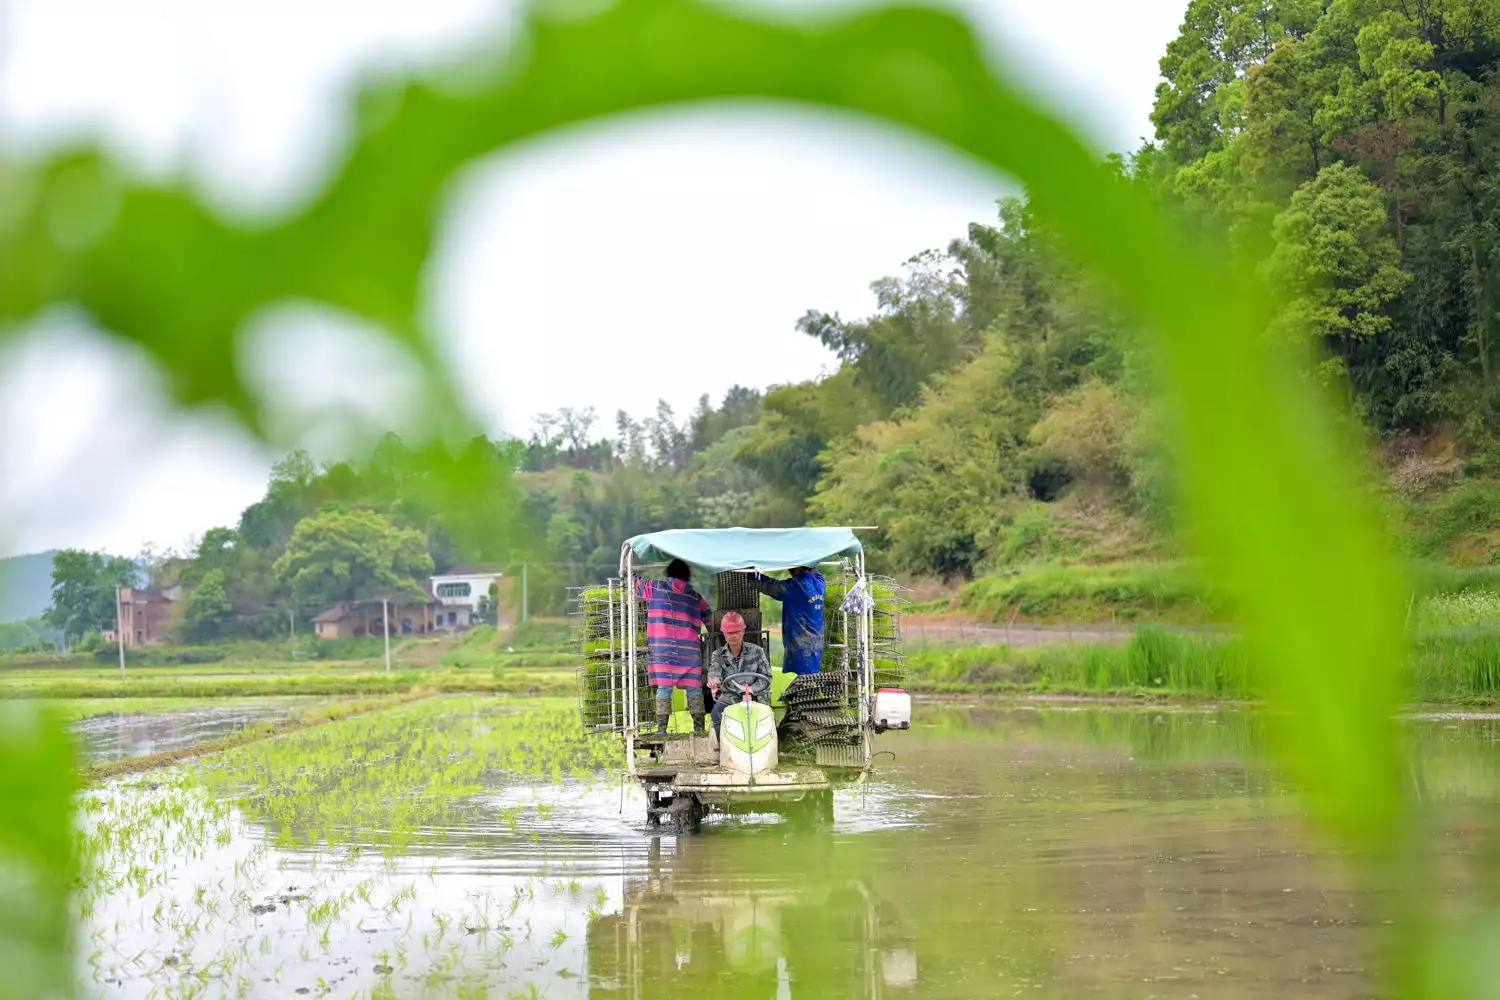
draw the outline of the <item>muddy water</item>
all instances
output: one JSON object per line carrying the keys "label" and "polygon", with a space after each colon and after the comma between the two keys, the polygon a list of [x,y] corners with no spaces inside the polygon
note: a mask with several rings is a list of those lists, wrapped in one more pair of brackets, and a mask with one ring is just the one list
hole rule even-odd
{"label": "muddy water", "polygon": [[[392,856],[319,830],[313,848],[277,847],[251,807],[206,819],[191,794],[140,781],[113,785],[109,794],[133,801],[137,816],[165,816],[177,794],[199,839],[168,833],[154,847],[161,878],[127,876],[98,895],[87,925],[86,993],[103,996],[644,997],[1360,997],[1374,994],[1380,942],[1374,903],[1353,892],[1342,859],[1320,850],[1305,830],[1296,799],[1264,768],[1256,719],[1237,711],[1150,711],[1092,706],[1009,706],[923,705],[915,731],[881,738],[895,755],[869,785],[839,792],[832,830],[806,834],[769,817],[712,818],[697,836],[662,835],[645,827],[640,793],[606,775],[555,784],[504,782],[467,799],[453,822],[419,831],[413,843]],[[1500,720],[1438,716],[1411,720],[1416,756],[1413,772],[1448,835],[1453,895],[1470,891],[1469,863],[1500,800]]]}

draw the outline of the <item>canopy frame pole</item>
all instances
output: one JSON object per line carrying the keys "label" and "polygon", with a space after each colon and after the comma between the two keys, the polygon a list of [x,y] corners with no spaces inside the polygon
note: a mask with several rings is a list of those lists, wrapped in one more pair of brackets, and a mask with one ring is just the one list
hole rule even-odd
{"label": "canopy frame pole", "polygon": [[855,564],[859,571],[859,582],[864,583],[865,593],[870,600],[865,601],[865,609],[859,612],[859,695],[859,729],[865,730],[865,756],[868,756],[868,727],[870,723],[870,700],[874,693],[874,653],[870,646],[870,640],[874,633],[874,595],[870,588],[870,580],[864,573],[864,553],[855,554]]}
{"label": "canopy frame pole", "polygon": [[[637,602],[633,599],[636,589],[634,579],[633,548],[628,542],[622,546],[621,559],[622,598],[624,602],[626,633],[624,640],[626,674],[622,685],[626,700],[624,715],[626,738],[632,749],[635,732],[639,725],[638,712],[638,681],[636,668]],[[633,752],[628,755],[630,772],[635,773]]]}
{"label": "canopy frame pole", "polygon": [[[841,671],[847,673],[851,668],[851,663],[849,641],[849,613],[842,607],[840,617],[842,637],[842,647],[840,651],[840,665]],[[845,596],[846,601],[850,587],[849,578],[850,565],[848,559],[844,559],[839,562],[841,582],[841,591]]]}

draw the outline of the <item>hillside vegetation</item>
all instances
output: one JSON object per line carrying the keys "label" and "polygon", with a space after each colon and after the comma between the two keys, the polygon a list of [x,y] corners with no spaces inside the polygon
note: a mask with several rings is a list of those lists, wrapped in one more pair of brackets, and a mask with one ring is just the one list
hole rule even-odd
{"label": "hillside vegetation", "polygon": [[[826,378],[765,389],[740,387],[681,416],[662,403],[645,419],[575,407],[540,416],[528,441],[474,441],[455,467],[483,499],[460,517],[439,508],[426,458],[389,438],[367,459],[317,468],[294,455],[236,525],[209,532],[180,575],[190,588],[212,580],[201,636],[256,615],[339,597],[337,587],[300,595],[277,565],[302,520],[374,509],[395,532],[422,532],[436,567],[471,561],[529,563],[535,608],[560,612],[566,587],[612,573],[622,538],[664,527],[848,523],[880,525],[865,536],[874,567],[906,577],[948,581],[959,605],[992,616],[1212,619],[1233,611],[1194,586],[1172,499],[1170,414],[1162,412],[1134,322],[1069,258],[1024,197],[1000,201],[996,219],[977,221],[940,249],[919,249],[898,274],[875,281],[876,311],[853,319],[811,308],[797,324],[839,359]],[[1152,142],[1113,163],[1118,179],[1174,206],[1190,226],[1227,234],[1245,269],[1267,283],[1279,307],[1263,334],[1315,347],[1305,375],[1339,397],[1350,426],[1365,436],[1394,537],[1414,562],[1483,568],[1500,555],[1500,447],[1496,441],[1500,268],[1500,3],[1456,0],[1400,8],[1361,0],[1194,0],[1162,60]],[[419,576],[424,559],[395,568]]]}

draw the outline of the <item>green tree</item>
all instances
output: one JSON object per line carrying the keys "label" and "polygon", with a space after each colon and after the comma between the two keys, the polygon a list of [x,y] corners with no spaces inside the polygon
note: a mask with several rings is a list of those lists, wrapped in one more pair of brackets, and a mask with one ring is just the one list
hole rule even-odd
{"label": "green tree", "polygon": [[233,529],[225,527],[213,527],[205,532],[184,569],[182,583],[190,589],[199,585],[210,572],[219,571],[222,579],[226,579],[235,566],[241,549],[238,533]]}
{"label": "green tree", "polygon": [[112,557],[98,552],[70,549],[58,552],[54,557],[52,575],[52,603],[43,615],[44,621],[70,638],[79,638],[92,631],[114,627],[117,619],[116,588],[140,586],[140,570],[134,561],[125,557]]}
{"label": "green tree", "polygon": [[233,612],[233,607],[227,596],[225,570],[216,568],[208,571],[197,585],[188,594],[183,603],[182,616],[184,637],[192,641],[210,641],[220,637]]}
{"label": "green tree", "polygon": [[1280,335],[1291,338],[1314,338],[1335,353],[1335,368],[1342,370],[1357,342],[1375,337],[1392,327],[1387,307],[1410,279],[1399,267],[1400,254],[1390,233],[1382,193],[1356,168],[1339,162],[1326,167],[1295,192],[1287,209],[1277,216],[1273,228],[1275,247],[1265,270],[1286,299],[1272,326]]}
{"label": "green tree", "polygon": [[831,349],[850,370],[854,387],[870,396],[880,417],[915,401],[925,380],[933,374],[950,369],[977,345],[981,333],[963,320],[961,271],[950,257],[930,250],[909,260],[905,277],[887,277],[871,284],[877,300],[877,313],[861,321],[850,322],[829,314],[810,311],[798,321],[798,329]]}
{"label": "green tree", "polygon": [[278,579],[298,603],[331,603],[367,599],[387,591],[421,599],[424,591],[417,577],[432,573],[434,566],[424,534],[414,529],[396,527],[386,518],[371,510],[342,511],[330,509],[299,521],[285,550],[273,567]]}
{"label": "green tree", "polygon": [[476,609],[476,623],[489,625],[498,627],[499,595],[499,588],[495,582],[491,582],[485,594],[481,596]]}
{"label": "green tree", "polygon": [[1159,62],[1163,82],[1158,84],[1152,119],[1170,161],[1180,165],[1200,160],[1212,150],[1222,146],[1227,134],[1239,124],[1234,120],[1244,96],[1235,85],[1249,66],[1263,60],[1283,37],[1301,35],[1311,28],[1322,8],[1318,0],[1191,0],[1178,33]]}

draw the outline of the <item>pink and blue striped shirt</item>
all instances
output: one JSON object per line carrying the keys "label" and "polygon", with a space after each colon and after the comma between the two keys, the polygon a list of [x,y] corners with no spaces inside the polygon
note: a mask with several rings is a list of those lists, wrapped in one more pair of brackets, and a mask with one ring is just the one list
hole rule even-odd
{"label": "pink and blue striped shirt", "polygon": [[659,687],[698,688],[702,687],[700,632],[711,620],[711,608],[707,601],[686,582],[675,578],[664,581],[642,579],[637,581],[637,590],[640,597],[648,602],[647,619],[647,634],[651,683]]}

